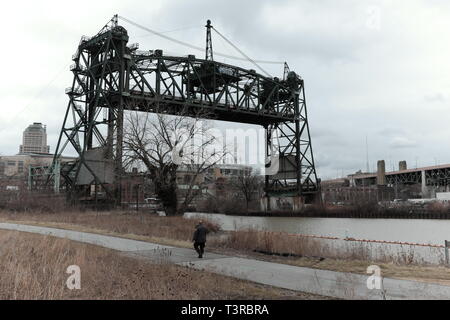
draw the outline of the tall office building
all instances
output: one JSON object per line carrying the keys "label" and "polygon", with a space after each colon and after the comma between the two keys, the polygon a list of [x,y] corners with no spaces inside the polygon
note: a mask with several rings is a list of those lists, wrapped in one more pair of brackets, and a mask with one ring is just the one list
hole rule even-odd
{"label": "tall office building", "polygon": [[47,139],[46,126],[41,123],[37,123],[35,122],[27,127],[23,133],[23,142],[20,146],[20,151],[19,149],[20,154],[27,154],[31,153],[42,154],[48,154],[50,151],[50,146],[47,145]]}

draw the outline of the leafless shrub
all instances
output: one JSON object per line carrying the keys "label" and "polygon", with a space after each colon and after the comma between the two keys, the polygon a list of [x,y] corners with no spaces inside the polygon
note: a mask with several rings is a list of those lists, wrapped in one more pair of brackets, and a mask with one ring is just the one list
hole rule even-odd
{"label": "leafless shrub", "polygon": [[436,202],[432,202],[427,206],[427,210],[428,212],[437,213],[448,213],[450,210],[450,204],[448,203]]}
{"label": "leafless shrub", "polygon": [[321,256],[327,249],[327,245],[321,245],[316,241],[314,239],[301,237],[291,236],[284,233],[278,233],[253,230],[240,230],[231,233],[229,237],[225,238],[221,244],[216,244],[226,247],[241,250],[253,251],[254,250],[269,253],[286,255],[309,256]]}
{"label": "leafless shrub", "polygon": [[414,247],[413,249],[410,245],[408,248],[404,248],[404,246],[402,245],[400,250],[397,254],[397,262],[401,264],[404,264],[409,265],[414,263],[415,261],[415,254]]}
{"label": "leafless shrub", "polygon": [[200,212],[217,213],[219,213],[220,202],[216,197],[210,196],[204,200],[198,207]]}
{"label": "leafless shrub", "polygon": [[18,212],[43,212],[50,213],[61,212],[67,210],[68,208],[65,197],[60,195],[56,195],[52,193],[48,192],[32,192],[27,190],[18,192],[1,203],[2,208],[8,210]]}
{"label": "leafless shrub", "polygon": [[220,203],[218,208],[220,213],[225,214],[230,214],[243,213],[247,212],[246,203],[243,199],[236,198],[232,197],[221,198]]}

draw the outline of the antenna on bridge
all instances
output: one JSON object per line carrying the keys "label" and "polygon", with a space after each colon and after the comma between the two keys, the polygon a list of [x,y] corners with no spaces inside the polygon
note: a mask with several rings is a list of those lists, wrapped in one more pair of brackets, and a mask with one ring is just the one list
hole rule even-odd
{"label": "antenna on bridge", "polygon": [[284,62],[284,69],[283,80],[286,80],[288,75],[290,71],[290,69],[287,63],[288,62]]}
{"label": "antenna on bridge", "polygon": [[366,133],[366,172],[368,173],[370,172],[369,163],[369,152],[368,141],[368,137]]}
{"label": "antenna on bridge", "polygon": [[116,16],[115,14],[111,20],[112,24],[112,27],[117,27],[118,25],[118,14],[116,14]]}
{"label": "antenna on bridge", "polygon": [[119,17],[117,13],[116,15],[113,16],[108,22],[97,34],[98,35],[103,33],[118,26],[118,21]]}
{"label": "antenna on bridge", "polygon": [[213,61],[213,52],[212,45],[211,30],[212,26],[211,24],[211,20],[208,19],[207,21],[207,25],[205,27],[207,28],[206,37],[206,51],[205,60],[212,61]]}

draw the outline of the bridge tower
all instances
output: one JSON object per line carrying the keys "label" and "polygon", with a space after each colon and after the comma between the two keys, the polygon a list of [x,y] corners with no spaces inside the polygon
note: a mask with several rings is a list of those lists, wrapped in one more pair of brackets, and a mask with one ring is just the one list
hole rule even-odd
{"label": "bridge tower", "polygon": [[130,66],[131,50],[127,46],[129,38],[126,29],[118,25],[117,15],[94,37],[82,37],[76,53],[72,57],[73,63],[70,68],[73,73],[73,79],[72,86],[66,89],[69,100],[55,154],[55,160],[61,157],[68,144],[78,153],[78,160],[61,168],[65,188],[71,192],[74,197],[89,196],[91,186],[98,188],[111,199],[120,199],[120,178],[123,172],[122,163],[122,154],[124,98],[127,94],[128,82],[128,74]]}
{"label": "bridge tower", "polygon": [[[105,194],[107,199],[120,201],[120,180],[123,173],[122,162],[122,146],[124,119],[124,112],[130,110],[151,113],[179,114],[180,110],[196,115],[206,108],[218,120],[260,125],[266,129],[266,154],[269,161],[266,166],[266,195],[263,206],[267,209],[275,209],[278,199],[289,199],[296,208],[302,203],[312,201],[319,195],[320,185],[315,168],[307,113],[304,80],[286,66],[283,79],[260,75],[256,71],[218,62],[213,60],[211,30],[215,30],[210,21],[207,22],[206,49],[205,59],[199,59],[192,55],[180,57],[165,55],[162,50],[140,51],[138,45],[130,45],[127,30],[118,24],[118,16],[116,16],[94,37],[82,37],[73,59],[71,70],[73,74],[72,86],[66,90],[69,100],[55,153],[54,163],[60,165],[61,182],[60,188],[68,191],[75,198],[88,197],[94,189]],[[78,156],[76,161],[63,163],[58,162],[66,148],[71,148]],[[120,17],[124,21],[139,26],[126,18]]]}

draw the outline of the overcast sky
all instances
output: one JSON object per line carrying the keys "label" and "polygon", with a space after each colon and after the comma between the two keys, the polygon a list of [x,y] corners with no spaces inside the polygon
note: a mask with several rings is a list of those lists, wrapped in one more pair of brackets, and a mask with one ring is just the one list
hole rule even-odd
{"label": "overcast sky", "polygon": [[[2,111],[0,119],[0,155],[10,155],[18,152],[23,130],[32,122],[42,122],[47,125],[49,145],[54,150],[68,100],[63,90],[71,84],[72,74],[69,70],[72,56],[82,35],[94,35],[116,13],[152,29],[199,46],[204,47],[205,20],[211,19],[214,26],[254,59],[285,61],[305,80],[309,121],[318,175],[324,180],[366,169],[366,135],[368,138],[370,169],[374,168],[378,159],[385,159],[388,170],[398,166],[398,161],[406,159],[410,167],[450,163],[449,136],[450,60],[450,4],[443,0],[379,1],[344,0],[300,1],[214,1],[210,0],[190,1],[120,1],[103,1],[23,1],[9,2],[7,8],[2,8],[1,28],[2,32],[0,104]],[[163,49],[167,52],[183,55],[192,53],[203,58],[203,54],[148,34],[123,22],[123,26],[129,30],[130,43],[139,42],[141,49]],[[238,54],[213,34],[214,50],[234,55]],[[282,65],[261,65],[274,76],[282,76]],[[217,57],[217,60],[239,65],[242,63]]]}

